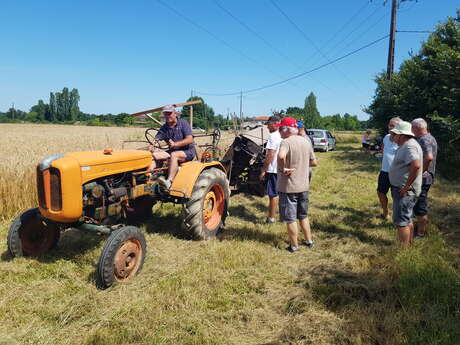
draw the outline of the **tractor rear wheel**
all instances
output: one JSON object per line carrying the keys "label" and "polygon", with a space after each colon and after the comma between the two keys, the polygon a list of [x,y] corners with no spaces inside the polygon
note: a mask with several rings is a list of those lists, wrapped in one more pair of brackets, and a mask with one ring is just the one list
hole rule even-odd
{"label": "tractor rear wheel", "polygon": [[13,257],[28,256],[38,256],[45,253],[56,246],[59,240],[60,234],[60,229],[56,224],[49,222],[42,218],[38,208],[32,208],[25,211],[15,218],[8,231],[7,243],[8,249]]}
{"label": "tractor rear wheel", "polygon": [[146,254],[146,241],[144,235],[137,227],[131,226],[124,226],[111,233],[104,246],[100,257],[96,274],[97,276],[97,284],[100,289],[105,289],[117,283],[122,283],[127,281],[134,277],[142,268]]}
{"label": "tractor rear wheel", "polygon": [[183,229],[190,237],[201,240],[215,237],[222,229],[227,213],[228,203],[230,194],[226,175],[222,170],[216,168],[212,168],[203,171],[198,178],[193,189],[191,198],[185,204],[183,208],[182,215],[183,222],[182,225]]}

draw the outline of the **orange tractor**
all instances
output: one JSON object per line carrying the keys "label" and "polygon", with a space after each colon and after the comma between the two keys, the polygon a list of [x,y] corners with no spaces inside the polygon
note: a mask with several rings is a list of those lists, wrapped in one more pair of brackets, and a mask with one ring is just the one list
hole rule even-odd
{"label": "orange tractor", "polygon": [[[207,239],[214,237],[221,231],[226,217],[230,194],[226,171],[221,163],[213,159],[213,153],[217,146],[221,133],[217,130],[212,133],[196,135],[213,137],[212,144],[205,145],[204,155],[198,159],[182,164],[168,192],[159,188],[158,178],[167,172],[167,166],[158,167],[151,174],[147,171],[152,159],[152,154],[144,150],[106,150],[83,152],[75,152],[51,156],[42,160],[37,167],[38,208],[29,209],[18,216],[10,226],[7,242],[10,253],[14,256],[35,256],[43,254],[57,245],[61,231],[71,228],[103,234],[108,236],[103,248],[96,271],[97,283],[100,288],[107,288],[115,283],[124,282],[132,278],[141,270],[147,253],[145,237],[138,227],[131,225],[152,214],[152,207],[156,201],[171,202],[182,205],[182,229],[190,238]],[[152,134],[155,130],[151,128],[145,131],[146,141],[151,145],[162,147]],[[136,115],[157,111],[162,108],[156,108]],[[175,105],[182,106],[197,103],[197,101]]]}

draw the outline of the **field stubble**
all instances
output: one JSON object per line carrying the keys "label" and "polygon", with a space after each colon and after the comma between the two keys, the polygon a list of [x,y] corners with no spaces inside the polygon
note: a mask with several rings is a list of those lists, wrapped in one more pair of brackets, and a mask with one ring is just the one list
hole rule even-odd
{"label": "field stubble", "polygon": [[[313,250],[304,249],[294,255],[284,251],[286,236],[283,224],[263,225],[266,199],[239,195],[232,196],[226,228],[219,240],[204,242],[184,241],[177,235],[179,206],[165,204],[155,205],[155,217],[144,226],[148,243],[148,255],[142,273],[131,282],[105,291],[98,291],[94,286],[94,269],[104,239],[70,230],[64,233],[57,249],[40,258],[21,258],[12,260],[4,253],[0,265],[0,341],[15,344],[238,344],[451,344],[459,330],[459,296],[458,259],[453,258],[451,248],[458,248],[458,213],[450,211],[459,205],[459,186],[452,184],[436,186],[432,193],[436,211],[429,241],[419,242],[403,253],[396,247],[393,226],[375,218],[379,211],[375,195],[375,181],[379,164],[358,150],[358,144],[340,143],[337,151],[318,155],[320,167],[316,168],[311,190],[310,216],[316,245]],[[9,206],[2,205],[6,220],[23,208],[35,205],[33,169],[38,160],[49,154],[88,149],[117,148],[123,139],[142,138],[143,129],[54,126],[1,126],[8,139],[2,143],[2,180],[1,199],[9,202]],[[4,221],[0,234],[0,246],[5,248],[7,225]],[[438,226],[453,239],[446,248]],[[233,138],[228,134],[222,147],[227,147]]]}

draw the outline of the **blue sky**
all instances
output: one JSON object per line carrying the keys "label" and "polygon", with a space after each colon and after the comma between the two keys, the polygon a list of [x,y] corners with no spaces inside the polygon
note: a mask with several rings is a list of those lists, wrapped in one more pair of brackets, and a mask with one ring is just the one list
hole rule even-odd
{"label": "blue sky", "polygon": [[[40,99],[48,103],[50,91],[59,91],[65,86],[80,90],[80,110],[90,113],[106,113],[135,112],[170,103],[185,101],[193,92],[226,93],[250,89],[273,83],[326,63],[388,34],[390,18],[390,4],[383,5],[383,0],[314,1],[286,0],[234,0],[88,1],[15,1],[1,0],[0,5],[0,111],[6,111],[13,103],[17,109],[27,110]],[[373,80],[376,74],[386,69],[388,44],[386,39],[345,59],[291,82],[257,92],[245,94],[243,98],[243,111],[246,116],[262,115],[291,106],[302,106],[307,93],[313,91],[317,97],[318,108],[322,116],[347,112],[368,119],[362,108],[371,102],[375,87]],[[430,30],[449,16],[454,16],[458,3],[454,0],[421,0],[401,3],[398,15],[398,30]],[[428,34],[398,33],[396,42],[395,69],[412,51],[417,52]],[[239,96],[202,96],[216,113],[239,112]]]}

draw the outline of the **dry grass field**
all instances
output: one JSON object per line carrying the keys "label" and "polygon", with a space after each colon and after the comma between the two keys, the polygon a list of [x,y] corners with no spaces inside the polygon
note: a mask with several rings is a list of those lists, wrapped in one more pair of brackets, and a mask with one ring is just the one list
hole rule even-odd
{"label": "dry grass field", "polygon": [[[70,230],[63,233],[57,249],[42,257],[11,259],[6,252],[7,225],[20,210],[35,205],[34,166],[43,157],[54,153],[110,147],[119,148],[122,140],[143,138],[143,129],[29,125],[0,125],[3,140],[0,144],[0,193],[1,201],[0,246],[4,251],[0,260],[0,344],[54,345],[177,344],[201,345],[242,344],[325,344],[440,344],[447,345],[460,343],[460,185],[438,179],[431,193],[433,223],[429,227],[430,235],[403,252],[396,243],[394,229],[390,224],[375,217],[379,212],[375,191],[379,162],[359,150],[359,138],[351,134],[337,135],[339,142],[336,152],[318,153],[319,165],[315,170],[311,188],[310,211],[315,247],[292,254],[285,251],[286,230],[283,224],[263,225],[267,200],[239,194],[232,196],[226,227],[219,240],[203,242],[183,240],[178,232],[180,207],[169,204],[155,205],[155,216],[142,227],[146,234],[148,253],[144,267],[139,276],[129,283],[103,291],[97,290],[94,283],[94,270],[105,238]],[[222,147],[228,146],[233,137],[226,135]]]}

